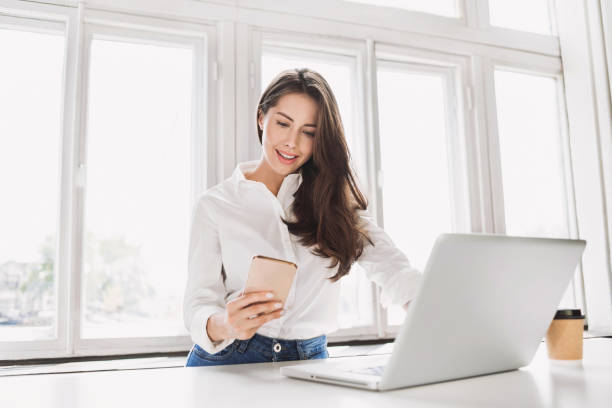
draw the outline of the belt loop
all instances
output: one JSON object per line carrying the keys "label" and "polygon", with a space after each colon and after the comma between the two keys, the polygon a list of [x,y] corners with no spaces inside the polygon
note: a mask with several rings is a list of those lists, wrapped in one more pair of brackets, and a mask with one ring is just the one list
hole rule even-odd
{"label": "belt loop", "polygon": [[302,341],[297,340],[296,343],[299,359],[302,360],[306,359],[305,356],[302,346]]}
{"label": "belt loop", "polygon": [[239,344],[237,348],[238,352],[242,353],[243,354],[245,352],[252,337],[246,340],[236,340],[239,341]]}

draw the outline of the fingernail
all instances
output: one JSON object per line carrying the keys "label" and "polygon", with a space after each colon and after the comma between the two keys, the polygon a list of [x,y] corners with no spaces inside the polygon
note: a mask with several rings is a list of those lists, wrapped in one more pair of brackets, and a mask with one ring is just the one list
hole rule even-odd
{"label": "fingernail", "polygon": [[279,308],[283,305],[281,303],[277,303],[273,306],[277,307],[275,308]]}
{"label": "fingernail", "polygon": [[266,297],[268,298],[272,298],[274,296],[273,293],[266,293]]}

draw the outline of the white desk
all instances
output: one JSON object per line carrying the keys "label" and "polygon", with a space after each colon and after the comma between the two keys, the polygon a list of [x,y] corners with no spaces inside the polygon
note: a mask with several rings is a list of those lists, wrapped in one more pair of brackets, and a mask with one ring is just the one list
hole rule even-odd
{"label": "white desk", "polygon": [[[220,407],[270,407],[296,408],[348,407],[352,408],[411,407],[612,407],[612,339],[585,339],[584,359],[581,367],[554,366],[549,363],[543,342],[531,364],[524,368],[510,372],[397,390],[382,393],[316,383],[286,378],[280,375],[278,367],[296,362],[189,368],[171,368],[104,372],[18,376],[0,378],[0,407],[47,407],[51,408],[90,407],[173,407],[215,408]],[[296,363],[309,364],[314,361],[304,361]]]}

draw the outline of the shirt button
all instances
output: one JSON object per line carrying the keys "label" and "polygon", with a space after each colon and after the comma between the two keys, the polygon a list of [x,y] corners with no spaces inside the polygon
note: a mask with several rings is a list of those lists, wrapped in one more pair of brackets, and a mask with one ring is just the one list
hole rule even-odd
{"label": "shirt button", "polygon": [[281,345],[279,343],[275,343],[277,344],[274,344],[273,349],[276,353],[279,353],[281,350]]}

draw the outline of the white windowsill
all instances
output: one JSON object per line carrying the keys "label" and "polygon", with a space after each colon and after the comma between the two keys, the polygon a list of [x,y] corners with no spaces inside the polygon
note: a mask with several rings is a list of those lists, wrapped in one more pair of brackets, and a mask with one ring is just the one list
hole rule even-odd
{"label": "white windowsill", "polygon": [[[117,359],[115,360],[93,361],[77,362],[50,364],[32,365],[13,365],[0,367],[0,377],[4,376],[69,373],[80,372],[147,369],[164,368],[183,367],[185,363],[186,357],[177,357],[130,358]],[[328,348],[329,354],[331,358],[347,357],[368,355],[389,354],[393,351],[394,342],[382,344],[351,346],[332,346]],[[612,332],[588,331],[584,333],[584,339],[589,338],[607,336],[612,336]]]}
{"label": "white windowsill", "polygon": [[[113,360],[93,361],[76,362],[49,364],[31,365],[13,365],[0,367],[0,377],[5,376],[66,373],[83,372],[145,369],[183,367],[187,357],[154,357],[152,358],[126,358]],[[387,354],[392,352],[393,343],[387,343],[385,344],[354,346],[333,346],[328,348],[331,358],[364,355]]]}

